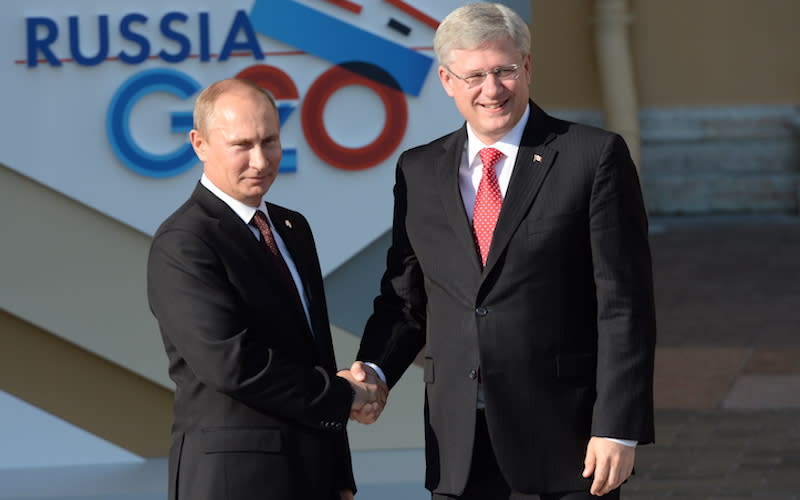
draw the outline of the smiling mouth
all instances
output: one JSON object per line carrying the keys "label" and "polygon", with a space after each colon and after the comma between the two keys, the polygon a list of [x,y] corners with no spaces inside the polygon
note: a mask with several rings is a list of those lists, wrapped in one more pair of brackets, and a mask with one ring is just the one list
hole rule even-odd
{"label": "smiling mouth", "polygon": [[499,103],[493,104],[480,104],[483,108],[492,110],[501,108],[509,101],[507,100],[504,101]]}

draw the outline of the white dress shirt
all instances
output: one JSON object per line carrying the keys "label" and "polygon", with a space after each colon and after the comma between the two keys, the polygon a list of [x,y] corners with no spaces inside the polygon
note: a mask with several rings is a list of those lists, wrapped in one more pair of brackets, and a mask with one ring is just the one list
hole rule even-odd
{"label": "white dress shirt", "polygon": [[227,205],[238,215],[251,231],[256,239],[260,241],[261,234],[257,227],[250,224],[255,212],[259,210],[265,214],[280,253],[285,261],[298,292],[309,327],[313,332],[309,310],[308,301],[305,293],[304,288],[295,264],[286,246],[271,220],[265,204],[262,202],[259,207],[253,207],[242,203],[224,192],[211,182],[204,173],[200,179],[200,183]]}

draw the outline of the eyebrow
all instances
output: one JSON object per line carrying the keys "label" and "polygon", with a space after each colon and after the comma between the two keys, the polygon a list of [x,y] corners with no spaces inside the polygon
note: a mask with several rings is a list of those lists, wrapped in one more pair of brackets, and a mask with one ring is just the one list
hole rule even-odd
{"label": "eyebrow", "polygon": [[489,73],[499,68],[506,68],[511,66],[518,65],[518,63],[505,63],[507,64],[502,64],[494,66],[488,69],[479,69],[467,71],[465,74],[467,76],[476,74],[485,73]]}

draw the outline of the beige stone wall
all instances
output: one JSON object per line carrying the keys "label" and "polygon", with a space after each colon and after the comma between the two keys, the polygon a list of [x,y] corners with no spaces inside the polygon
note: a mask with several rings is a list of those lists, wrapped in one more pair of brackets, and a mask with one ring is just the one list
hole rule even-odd
{"label": "beige stone wall", "polygon": [[656,0],[633,0],[635,18],[631,31],[642,107],[691,106],[725,106],[800,103],[800,68],[797,51],[800,46],[800,30],[797,26],[800,15],[800,2],[792,0],[671,0],[667,2]]}
{"label": "beige stone wall", "polygon": [[[761,104],[800,103],[800,68],[796,53],[800,45],[800,30],[796,27],[800,14],[800,2],[793,0],[629,0],[632,17],[630,35],[641,108],[692,106],[733,106]],[[594,52],[594,0],[532,0],[533,24],[533,97],[546,108],[601,108],[602,104]]]}

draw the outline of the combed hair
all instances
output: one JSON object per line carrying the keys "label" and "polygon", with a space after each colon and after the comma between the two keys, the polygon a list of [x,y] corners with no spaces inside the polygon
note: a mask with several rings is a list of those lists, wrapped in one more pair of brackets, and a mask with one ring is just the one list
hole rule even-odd
{"label": "combed hair", "polygon": [[236,88],[248,88],[256,92],[264,95],[277,111],[276,101],[272,93],[249,80],[237,78],[232,78],[219,81],[210,85],[200,93],[195,102],[193,113],[193,128],[199,132],[202,137],[206,135],[208,126],[213,120],[214,109],[216,102],[221,95]]}
{"label": "combed hair", "polygon": [[469,50],[476,49],[489,42],[500,39],[508,39],[512,41],[518,51],[524,56],[529,55],[531,50],[531,40],[529,27],[519,15],[507,6],[496,3],[471,3],[458,8],[451,12],[441,23],[436,31],[434,38],[434,48],[436,56],[440,64],[445,65],[451,62],[452,50]]}

